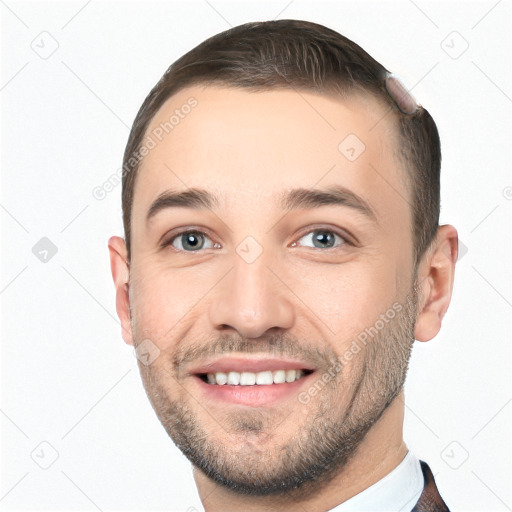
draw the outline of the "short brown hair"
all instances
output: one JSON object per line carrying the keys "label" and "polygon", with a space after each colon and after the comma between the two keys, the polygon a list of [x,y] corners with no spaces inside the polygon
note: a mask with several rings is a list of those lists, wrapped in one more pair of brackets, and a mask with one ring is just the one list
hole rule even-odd
{"label": "short brown hair", "polygon": [[297,20],[278,20],[243,24],[209,38],[187,53],[171,65],[145,99],[134,121],[123,158],[122,201],[124,230],[129,260],[131,251],[131,218],[135,184],[140,161],[131,157],[138,152],[152,119],[167,99],[186,87],[198,84],[212,84],[261,91],[281,88],[306,90],[311,92],[348,94],[354,91],[370,94],[390,105],[397,120],[401,143],[398,152],[409,176],[411,193],[408,200],[411,205],[415,263],[417,263],[435,237],[439,226],[441,153],[439,136],[436,124],[426,109],[420,106],[411,114],[404,114],[386,89],[387,70],[357,44],[333,30],[318,24]]}

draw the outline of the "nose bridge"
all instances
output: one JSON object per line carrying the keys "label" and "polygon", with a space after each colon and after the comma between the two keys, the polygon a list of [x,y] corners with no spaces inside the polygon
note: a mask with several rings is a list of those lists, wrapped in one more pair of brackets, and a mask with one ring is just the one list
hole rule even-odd
{"label": "nose bridge", "polygon": [[214,327],[218,329],[233,328],[243,336],[249,338],[258,338],[271,328],[289,329],[293,323],[293,306],[282,284],[269,268],[270,260],[265,254],[261,254],[253,260],[237,253],[233,257],[233,268],[219,286],[211,307],[210,319]]}

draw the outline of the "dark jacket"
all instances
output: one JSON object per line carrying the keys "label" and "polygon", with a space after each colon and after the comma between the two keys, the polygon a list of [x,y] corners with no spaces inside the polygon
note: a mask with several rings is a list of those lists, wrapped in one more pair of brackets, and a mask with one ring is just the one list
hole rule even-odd
{"label": "dark jacket", "polygon": [[420,460],[420,463],[424,479],[424,489],[418,501],[411,512],[449,512],[449,509],[441,497],[435,483],[433,475],[429,467],[425,462]]}

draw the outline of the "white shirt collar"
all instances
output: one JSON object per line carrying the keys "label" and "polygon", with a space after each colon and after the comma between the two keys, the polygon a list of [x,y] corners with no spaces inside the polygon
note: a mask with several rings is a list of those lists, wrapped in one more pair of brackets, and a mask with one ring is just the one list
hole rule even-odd
{"label": "white shirt collar", "polygon": [[331,510],[330,512],[409,512],[417,502],[423,490],[424,484],[424,479],[419,460],[414,454],[408,452],[402,462],[392,471],[373,485]]}

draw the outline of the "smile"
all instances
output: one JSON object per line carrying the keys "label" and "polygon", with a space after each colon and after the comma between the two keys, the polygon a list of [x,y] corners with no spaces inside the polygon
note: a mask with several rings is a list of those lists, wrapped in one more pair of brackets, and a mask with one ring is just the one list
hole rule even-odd
{"label": "smile", "polygon": [[287,400],[296,400],[299,392],[314,380],[317,369],[309,361],[283,357],[278,358],[261,355],[245,355],[230,354],[195,362],[186,369],[189,376],[193,377],[194,386],[203,394],[203,400],[211,407],[219,406],[223,408],[227,405],[242,405],[252,407],[267,407],[274,406]]}
{"label": "smile", "polygon": [[209,373],[200,375],[204,382],[214,385],[224,385],[245,386],[281,384],[286,383],[291,383],[302,378],[311,372],[310,370],[294,369],[282,369],[273,371],[269,370],[257,372],[241,371],[243,372],[234,371]]}

